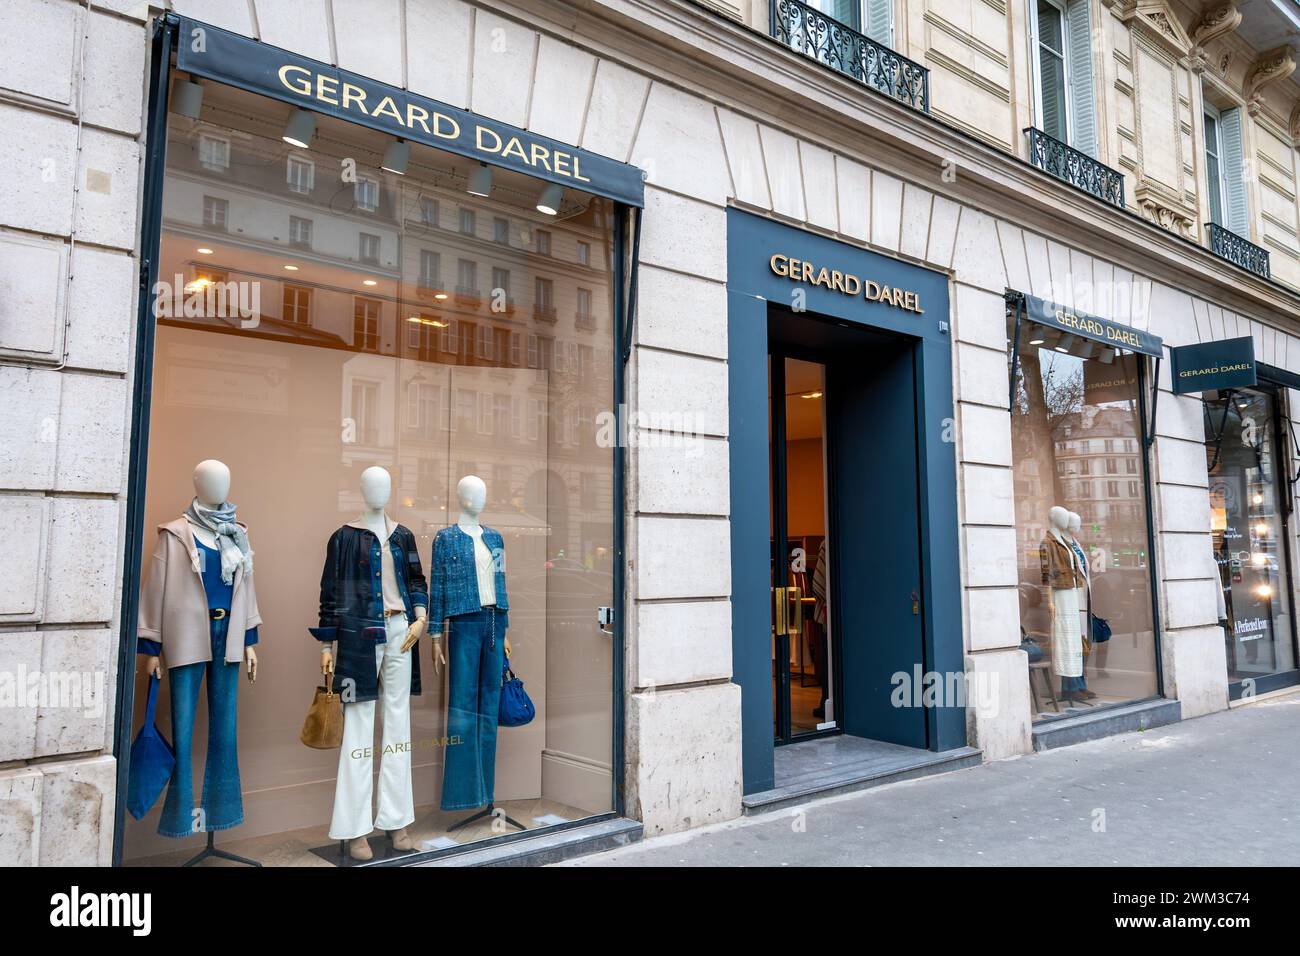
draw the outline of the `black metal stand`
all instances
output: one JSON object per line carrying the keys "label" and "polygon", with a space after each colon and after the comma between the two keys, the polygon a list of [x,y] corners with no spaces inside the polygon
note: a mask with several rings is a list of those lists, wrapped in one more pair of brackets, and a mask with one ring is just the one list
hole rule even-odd
{"label": "black metal stand", "polygon": [[[486,817],[495,815],[495,803],[489,803],[484,809],[459,822],[447,827],[446,832],[450,833]],[[502,812],[501,818],[521,831],[527,830],[527,827]]]}
{"label": "black metal stand", "polygon": [[236,855],[216,848],[214,844],[214,832],[210,831],[207,834],[207,843],[205,848],[181,866],[186,867],[191,867],[210,857],[214,857],[249,866],[261,868],[263,864],[257,861]]}

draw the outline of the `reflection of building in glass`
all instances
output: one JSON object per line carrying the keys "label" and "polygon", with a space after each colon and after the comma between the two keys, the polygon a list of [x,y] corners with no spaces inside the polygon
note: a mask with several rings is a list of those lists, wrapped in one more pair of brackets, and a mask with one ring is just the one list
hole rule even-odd
{"label": "reflection of building in glass", "polygon": [[[169,144],[162,276],[180,273],[185,281],[258,283],[261,308],[253,329],[209,315],[169,323],[356,352],[342,364],[340,406],[343,463],[358,471],[373,463],[394,468],[395,498],[424,519],[423,535],[455,519],[454,483],[461,474],[479,473],[490,490],[486,521],[548,536],[546,552],[553,565],[609,571],[612,554],[612,449],[597,446],[597,425],[612,393],[611,210],[605,201],[573,198],[557,218],[538,226],[532,196],[498,181],[491,198],[470,197],[453,171],[412,167],[404,178],[365,166],[344,143],[319,137],[309,152],[286,146],[262,119],[230,112],[231,129],[174,117]],[[342,512],[359,506],[354,488],[340,489]]]}
{"label": "reflection of building in glass", "polygon": [[1089,407],[1058,420],[1054,439],[1056,467],[1064,497],[1085,524],[1104,526],[1113,521],[1140,521],[1144,513],[1139,444],[1132,415],[1127,409]]}

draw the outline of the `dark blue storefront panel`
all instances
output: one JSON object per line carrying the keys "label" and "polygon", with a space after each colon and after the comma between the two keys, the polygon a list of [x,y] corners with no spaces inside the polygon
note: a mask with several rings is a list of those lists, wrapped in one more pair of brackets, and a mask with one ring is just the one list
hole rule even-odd
{"label": "dark blue storefront panel", "polygon": [[[770,583],[767,321],[769,303],[809,313],[807,322],[826,321],[896,337],[869,347],[858,366],[837,368],[835,441],[836,525],[828,530],[838,553],[843,685],[838,715],[846,732],[942,751],[965,744],[965,713],[962,707],[892,710],[882,696],[894,671],[964,672],[960,579],[948,281],[947,276],[732,209],[728,214],[729,370],[734,681],[741,685],[745,792],[772,787],[773,724]],[[915,580],[920,613],[912,616],[910,595]]]}

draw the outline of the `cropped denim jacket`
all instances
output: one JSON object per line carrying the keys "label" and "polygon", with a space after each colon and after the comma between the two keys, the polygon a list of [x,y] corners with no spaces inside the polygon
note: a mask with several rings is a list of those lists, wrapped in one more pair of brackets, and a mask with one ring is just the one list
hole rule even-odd
{"label": "cropped denim jacket", "polygon": [[[437,531],[433,543],[429,587],[429,629],[431,633],[441,633],[445,618],[476,611],[481,608],[474,548],[474,539],[456,524]],[[494,557],[496,606],[500,613],[508,610],[505,576],[504,542],[499,532],[484,525],[482,532],[483,542]],[[503,624],[508,624],[508,615],[502,613]]]}
{"label": "cropped denim jacket", "polygon": [[[386,642],[387,635],[383,613],[381,543],[372,531],[355,525],[345,525],[334,532],[328,542],[320,589],[319,626],[309,629],[312,636],[322,643],[336,642],[335,687],[341,689],[345,680],[352,680],[357,702],[377,699],[377,676],[375,664],[375,646]],[[428,607],[427,587],[413,533],[398,523],[383,544],[390,549],[408,621],[414,621],[414,607]],[[421,694],[419,658],[417,653],[412,660],[411,695]]]}

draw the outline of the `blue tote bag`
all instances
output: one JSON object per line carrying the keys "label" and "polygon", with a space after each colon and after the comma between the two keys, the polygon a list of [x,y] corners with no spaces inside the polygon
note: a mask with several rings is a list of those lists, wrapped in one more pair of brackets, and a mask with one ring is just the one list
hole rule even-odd
{"label": "blue tote bag", "polygon": [[535,707],[524,688],[522,680],[514,675],[507,658],[503,665],[502,686],[499,705],[498,722],[500,726],[509,727],[523,726],[531,722],[535,715]]}
{"label": "blue tote bag", "polygon": [[155,725],[156,709],[160,680],[157,676],[150,676],[149,686],[144,723],[131,748],[128,786],[127,809],[135,819],[141,820],[158,800],[171,776],[175,763],[173,748],[162,736]]}

